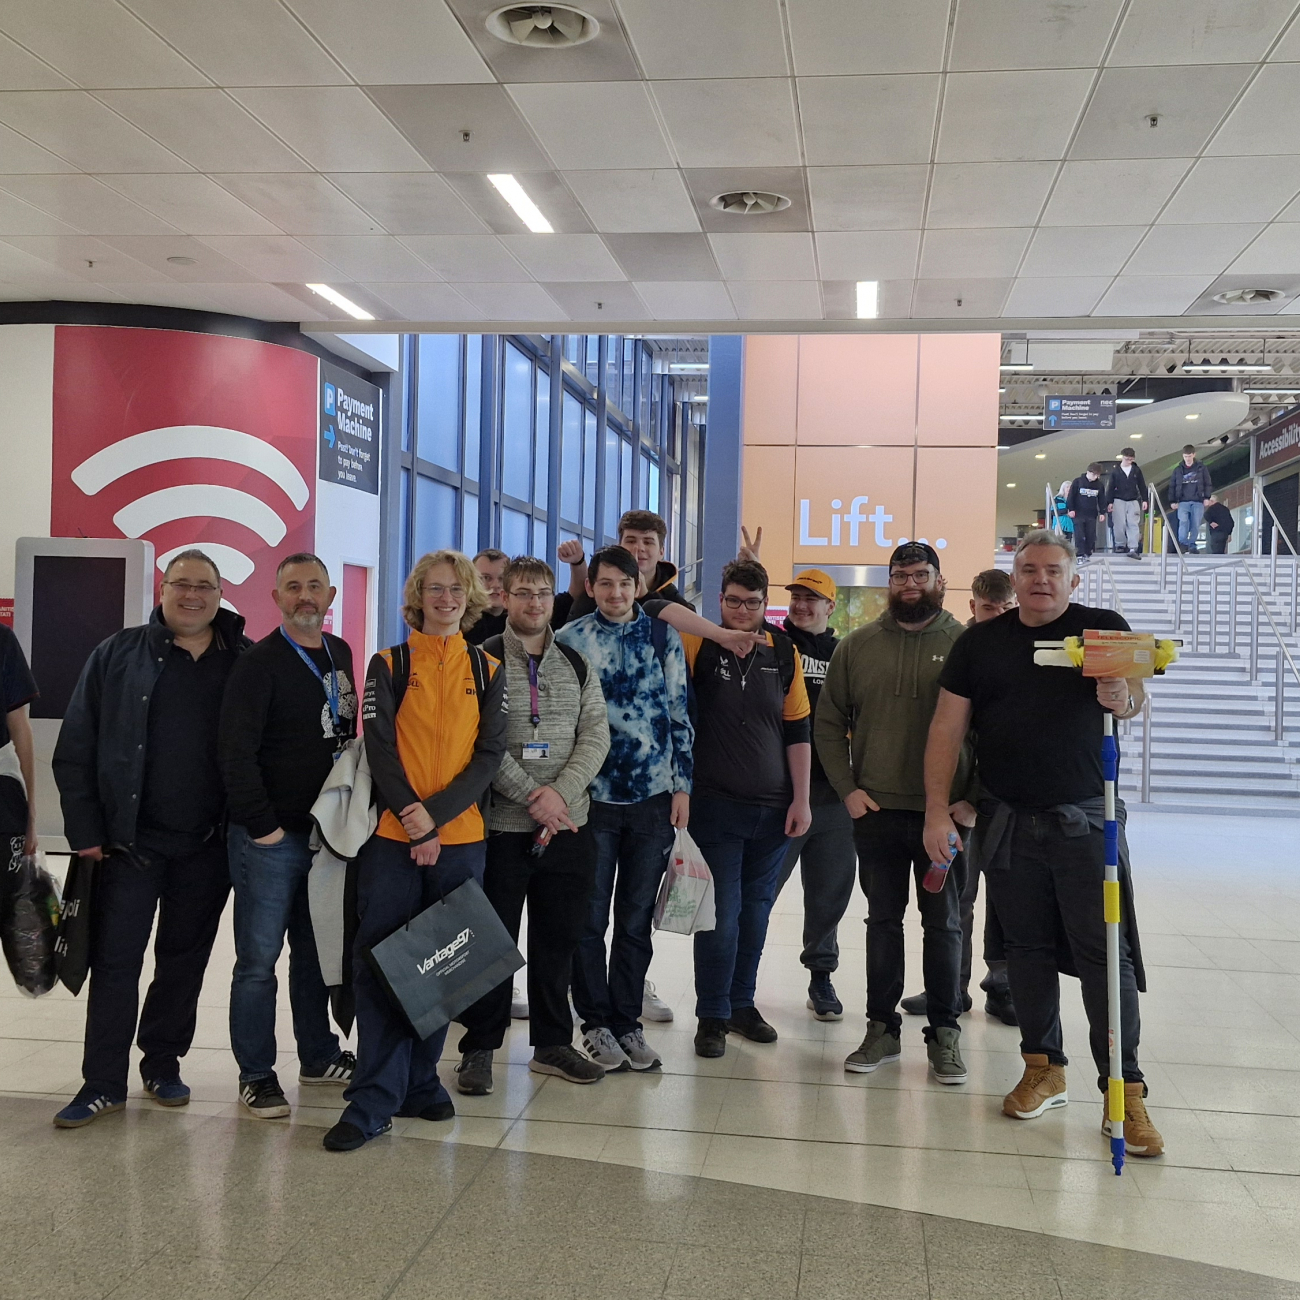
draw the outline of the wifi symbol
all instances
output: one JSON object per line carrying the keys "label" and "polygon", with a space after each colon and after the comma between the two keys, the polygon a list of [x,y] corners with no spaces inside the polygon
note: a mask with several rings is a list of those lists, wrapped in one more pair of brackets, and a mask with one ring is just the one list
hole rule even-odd
{"label": "wifi symbol", "polygon": [[[110,484],[139,469],[181,459],[218,460],[252,468],[279,486],[298,511],[309,501],[309,488],[298,469],[284,454],[266,442],[241,431],[218,426],[182,425],[147,430],[127,437],[91,455],[71,472],[72,483],[88,496],[94,496]],[[246,527],[272,546],[278,545],[287,533],[287,524],[271,506],[246,491],[221,485],[192,483],[164,487],[130,501],[113,515],[113,522],[125,537],[141,538],[161,526],[181,519],[204,517],[225,519]],[[208,553],[233,585],[241,584],[254,572],[255,561],[234,546],[210,542],[190,542],[157,555],[157,567],[164,572],[171,557],[196,545]]]}

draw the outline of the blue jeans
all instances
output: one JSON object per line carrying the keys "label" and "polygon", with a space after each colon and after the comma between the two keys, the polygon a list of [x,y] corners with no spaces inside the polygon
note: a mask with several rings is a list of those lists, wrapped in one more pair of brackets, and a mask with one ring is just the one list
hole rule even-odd
{"label": "blue jeans", "polygon": [[240,1068],[241,1084],[275,1075],[277,1047],[275,1029],[277,990],[276,966],[287,934],[290,950],[289,986],[294,1035],[301,1067],[316,1074],[338,1059],[342,1048],[329,1023],[328,993],[322,977],[308,903],[307,877],[312,861],[308,832],[287,831],[275,845],[257,845],[242,826],[231,824],[228,835],[230,871],[235,896],[234,921],[236,956],[230,1003],[230,1032],[232,1051]]}
{"label": "blue jeans", "polygon": [[1201,501],[1178,501],[1177,506],[1177,531],[1178,541],[1187,553],[1197,553],[1197,539],[1203,519],[1204,507]]}
{"label": "blue jeans", "polygon": [[787,809],[738,802],[709,796],[693,797],[689,830],[709,866],[715,883],[716,929],[694,935],[694,957],[697,1017],[728,1019],[735,1010],[754,1006],[757,973],[788,842],[784,831]]}
{"label": "blue jeans", "polygon": [[[676,837],[670,822],[672,796],[665,792],[635,804],[620,805],[592,801],[589,822],[596,845],[595,882],[585,931],[579,942],[573,968],[573,999],[585,1031],[604,1026],[618,1038],[639,1028],[645,978],[652,956],[652,919],[657,893]],[[606,965],[605,935],[613,903],[613,928]]]}
{"label": "blue jeans", "polygon": [[348,1105],[341,1118],[372,1138],[397,1114],[414,1115],[427,1107],[450,1099],[437,1071],[447,1032],[446,1025],[423,1041],[415,1035],[366,960],[366,952],[471,876],[482,885],[485,859],[485,842],[443,846],[434,867],[419,867],[412,861],[409,844],[373,835],[358,855],[357,905],[359,915],[353,962],[358,1042],[357,1065],[344,1097]]}

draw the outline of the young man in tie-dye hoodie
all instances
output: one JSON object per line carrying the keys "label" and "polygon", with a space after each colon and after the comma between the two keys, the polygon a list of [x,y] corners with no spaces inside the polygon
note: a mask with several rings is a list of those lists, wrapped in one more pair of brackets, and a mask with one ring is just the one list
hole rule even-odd
{"label": "young man in tie-dye hoodie", "polygon": [[[596,878],[588,921],[574,965],[573,998],[583,1025],[585,1050],[609,1072],[657,1068],[661,1059],[646,1043],[640,1021],[645,976],[652,956],[651,921],[657,892],[674,842],[674,829],[688,824],[694,733],[688,712],[686,662],[677,631],[648,617],[636,604],[638,565],[629,552],[616,546],[595,553],[586,584],[598,610],[567,625],[556,634],[558,640],[585,655],[599,676],[606,703],[611,736],[610,752],[591,787],[590,823],[597,846]],[[607,964],[604,937],[613,901],[614,927]]]}

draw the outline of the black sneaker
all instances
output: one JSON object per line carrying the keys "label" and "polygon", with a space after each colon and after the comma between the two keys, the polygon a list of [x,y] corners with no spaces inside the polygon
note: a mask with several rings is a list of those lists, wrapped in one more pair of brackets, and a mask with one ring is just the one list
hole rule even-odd
{"label": "black sneaker", "polygon": [[[340,1121],[325,1134],[322,1140],[323,1149],[334,1152],[347,1152],[359,1149],[369,1140],[358,1127],[347,1121]],[[378,1137],[391,1131],[391,1122],[385,1125],[373,1136]]]}
{"label": "black sneaker", "polygon": [[356,1057],[351,1051],[343,1050],[335,1061],[326,1066],[319,1073],[312,1073],[300,1068],[299,1081],[300,1085],[324,1085],[347,1086],[351,1081],[356,1064]]}
{"label": "black sneaker", "polygon": [[721,1058],[725,1053],[728,1023],[720,1018],[701,1018],[698,1022],[697,1032],[694,1041],[696,1055],[703,1058]]}
{"label": "black sneaker", "polygon": [[290,1107],[275,1074],[264,1078],[240,1084],[239,1101],[249,1113],[258,1118],[264,1119],[285,1117],[290,1114]]}
{"label": "black sneaker", "polygon": [[820,1021],[840,1021],[843,1017],[843,1006],[837,996],[828,971],[812,971],[806,1007],[814,1013],[814,1018]]}
{"label": "black sneaker", "polygon": [[460,1064],[456,1067],[457,1079],[457,1089],[462,1095],[485,1096],[493,1092],[493,1051],[486,1049],[478,1049],[463,1053]]}
{"label": "black sneaker", "polygon": [[755,1007],[734,1008],[731,1016],[727,1023],[728,1032],[737,1032],[751,1041],[762,1043],[771,1043],[777,1040],[777,1031],[762,1016]]}
{"label": "black sneaker", "polygon": [[419,1118],[428,1122],[444,1122],[455,1117],[455,1108],[453,1102],[449,1099],[445,1101],[432,1103],[417,1110],[413,1110],[403,1107],[396,1112],[397,1117],[414,1118]]}
{"label": "black sneaker", "polygon": [[536,1048],[529,1064],[530,1071],[537,1073],[556,1076],[573,1083],[588,1084],[599,1082],[605,1075],[606,1069],[572,1046],[565,1045]]}
{"label": "black sneaker", "polygon": [[989,1015],[1000,1020],[1003,1024],[1013,1027],[1019,1025],[1013,1002],[1008,989],[1000,988],[995,988],[986,991],[985,1011]]}

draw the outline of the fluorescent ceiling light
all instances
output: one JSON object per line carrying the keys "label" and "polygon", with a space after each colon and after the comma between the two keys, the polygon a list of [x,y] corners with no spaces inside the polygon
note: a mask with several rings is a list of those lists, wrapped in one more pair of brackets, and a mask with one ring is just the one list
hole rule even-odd
{"label": "fluorescent ceiling light", "polygon": [[517,180],[513,174],[490,174],[486,177],[529,230],[535,233],[553,233],[553,228]]}
{"label": "fluorescent ceiling light", "polygon": [[1030,372],[1034,370],[1034,366],[1029,363],[1004,363],[999,366],[1000,372]]}
{"label": "fluorescent ceiling light", "polygon": [[373,315],[359,306],[330,286],[322,283],[307,283],[306,287],[332,304],[337,307],[356,320],[370,321],[376,319]]}
{"label": "fluorescent ceiling light", "polygon": [[669,371],[678,373],[691,372],[707,372],[709,369],[709,363],[688,363],[674,362],[669,364]]}
{"label": "fluorescent ceiling light", "polygon": [[1199,364],[1185,363],[1182,367],[1182,372],[1190,374],[1223,374],[1272,373],[1274,369],[1273,365],[1261,364],[1230,363],[1210,364]]}
{"label": "fluorescent ceiling light", "polygon": [[1249,387],[1242,390],[1245,394],[1266,395],[1289,395],[1300,394],[1300,387]]}
{"label": "fluorescent ceiling light", "polygon": [[878,281],[858,281],[856,285],[856,314],[858,319],[875,319],[878,315]]}
{"label": "fluorescent ceiling light", "polygon": [[1116,405],[1144,405],[1153,403],[1155,399],[1147,397],[1116,397]]}

